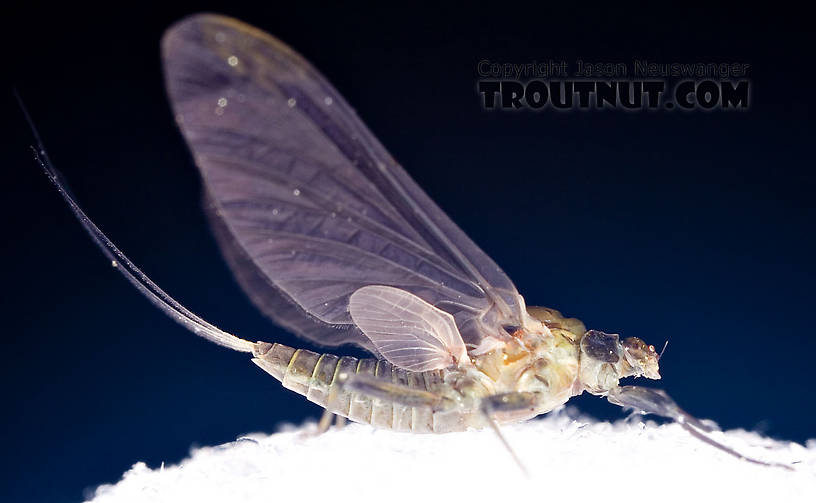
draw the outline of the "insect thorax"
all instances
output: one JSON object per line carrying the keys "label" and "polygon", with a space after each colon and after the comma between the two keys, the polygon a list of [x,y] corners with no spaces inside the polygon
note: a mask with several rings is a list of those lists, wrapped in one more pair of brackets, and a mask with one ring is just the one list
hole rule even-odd
{"label": "insect thorax", "polygon": [[506,344],[496,350],[473,358],[474,365],[495,384],[495,394],[517,391],[538,393],[541,397],[540,405],[533,416],[547,412],[564,403],[572,396],[581,392],[583,388],[578,384],[580,347],[579,342],[583,332],[583,325],[579,320],[566,318],[557,311],[546,308],[531,307],[527,309],[531,315],[526,326],[514,331]]}

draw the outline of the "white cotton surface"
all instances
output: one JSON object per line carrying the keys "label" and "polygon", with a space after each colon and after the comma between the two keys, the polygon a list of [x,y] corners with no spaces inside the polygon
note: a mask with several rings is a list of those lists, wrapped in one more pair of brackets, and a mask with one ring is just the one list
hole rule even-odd
{"label": "white cotton surface", "polygon": [[770,462],[792,463],[793,471],[747,463],[694,439],[677,424],[659,425],[634,421],[611,423],[572,419],[562,413],[520,424],[503,426],[503,433],[531,474],[527,479],[491,430],[435,435],[395,433],[354,424],[316,436],[314,424],[274,434],[253,434],[220,446],[194,449],[189,457],[177,465],[151,468],[137,462],[117,484],[97,487],[90,499],[95,503],[144,502],[334,502],[509,502],[652,502],[657,501],[708,502],[816,502],[816,441],[807,445],[772,440],[740,429],[711,436],[746,455]]}

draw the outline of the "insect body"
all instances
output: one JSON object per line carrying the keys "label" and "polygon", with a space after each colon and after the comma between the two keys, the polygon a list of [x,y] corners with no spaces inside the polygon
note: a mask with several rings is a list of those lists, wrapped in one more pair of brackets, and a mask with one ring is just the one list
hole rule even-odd
{"label": "insect body", "polygon": [[195,333],[224,346],[252,354],[255,363],[286,386],[336,414],[379,427],[412,432],[452,432],[518,421],[546,413],[584,390],[622,406],[675,419],[696,436],[732,454],[740,455],[702,435],[711,429],[684,412],[662,390],[618,385],[621,378],[630,376],[660,379],[657,352],[643,341],[586,329],[581,322],[546,308],[528,308],[508,276],[439,209],[376,140],[332,86],[304,59],[272,36],[230,18],[198,14],[176,24],[164,35],[162,50],[167,90],[179,125],[203,179],[209,217],[222,250],[238,280],[255,304],[281,326],[324,347],[353,343],[370,351],[375,358],[362,359],[315,353],[268,342],[252,342],[223,331],[186,309],[145,276],[88,218],[65,189],[39,141],[38,160],[84,226],[119,271],[152,302]]}
{"label": "insect body", "polygon": [[[493,416],[500,422],[521,421],[549,411],[586,390],[598,394],[605,394],[616,386],[620,377],[643,374],[644,369],[630,364],[623,357],[610,364],[612,351],[617,355],[617,337],[593,331],[585,338],[582,324],[575,319],[563,319],[557,311],[538,308],[531,311],[548,314],[544,320],[530,320],[536,330],[517,330],[510,341],[502,347],[472,358],[455,367],[414,372],[393,365],[386,360],[352,358],[311,352],[278,344],[258,343],[253,348],[254,362],[289,388],[331,412],[358,422],[369,423],[377,427],[418,433],[459,431],[486,426],[485,405],[493,409]],[[606,339],[611,345],[598,351],[599,345],[606,345]]]}
{"label": "insect body", "polygon": [[419,433],[461,431],[469,428],[485,426],[485,416],[482,409],[483,400],[505,393],[522,393],[526,400],[521,408],[504,413],[499,421],[512,421],[526,419],[550,410],[583,390],[578,379],[579,348],[572,336],[553,335],[542,324],[543,333],[528,335],[501,348],[473,358],[455,367],[417,372],[394,366],[386,360],[368,359],[361,360],[295,349],[277,344],[257,343],[253,352],[255,363],[282,382],[285,387],[297,392],[330,411],[358,422],[369,423],[377,427]]}

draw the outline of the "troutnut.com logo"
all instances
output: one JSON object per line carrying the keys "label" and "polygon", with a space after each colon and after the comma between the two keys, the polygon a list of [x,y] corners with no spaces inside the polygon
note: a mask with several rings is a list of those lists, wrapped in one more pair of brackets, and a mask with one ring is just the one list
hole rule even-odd
{"label": "troutnut.com logo", "polygon": [[521,109],[587,110],[600,109],[647,110],[747,110],[750,104],[751,84],[747,76],[750,65],[745,63],[660,63],[643,60],[630,62],[590,63],[578,59],[572,66],[564,60],[522,63],[505,63],[484,59],[477,63],[478,84],[477,90],[484,109],[516,110]]}

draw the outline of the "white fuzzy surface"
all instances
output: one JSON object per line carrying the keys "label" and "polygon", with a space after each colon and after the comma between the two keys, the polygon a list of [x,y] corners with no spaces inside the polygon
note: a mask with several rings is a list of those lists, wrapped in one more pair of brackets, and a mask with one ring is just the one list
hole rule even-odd
{"label": "white fuzzy surface", "polygon": [[527,480],[490,430],[440,435],[416,435],[395,433],[355,424],[319,436],[311,435],[314,425],[273,434],[252,434],[230,444],[196,449],[179,465],[151,468],[137,462],[117,484],[99,486],[91,498],[94,503],[135,502],[338,502],[507,502],[643,502],[666,501],[701,502],[800,502],[816,502],[816,441],[800,444],[775,441],[741,430],[715,434],[715,438],[748,455],[768,461],[794,463],[795,471],[757,466],[734,458],[690,437],[679,425],[619,421],[613,424],[588,420],[573,420],[563,413],[503,428],[504,433],[533,476]]}

